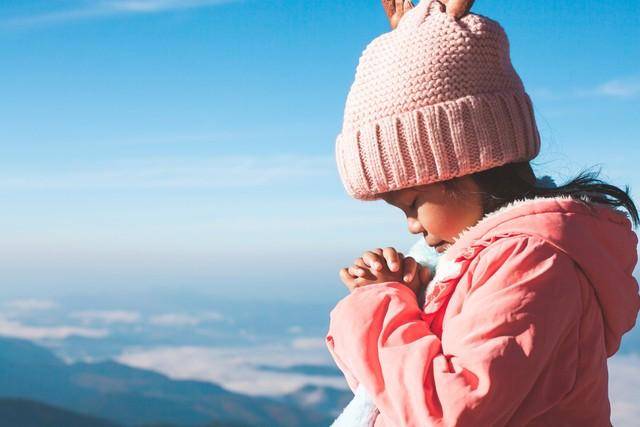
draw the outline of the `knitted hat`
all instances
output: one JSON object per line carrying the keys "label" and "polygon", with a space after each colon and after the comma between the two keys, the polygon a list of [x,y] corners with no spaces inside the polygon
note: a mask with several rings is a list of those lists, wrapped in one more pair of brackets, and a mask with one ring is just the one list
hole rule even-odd
{"label": "knitted hat", "polygon": [[361,56],[345,107],[343,128],[336,141],[335,152],[340,177],[349,195],[360,200],[379,200],[379,193],[446,180],[509,163],[533,159],[540,151],[540,139],[534,116],[532,103],[510,61],[508,38],[499,23],[483,16],[469,13],[457,20],[447,14],[442,4],[435,0],[422,0],[417,6],[406,13],[395,30],[381,35],[368,44]]}

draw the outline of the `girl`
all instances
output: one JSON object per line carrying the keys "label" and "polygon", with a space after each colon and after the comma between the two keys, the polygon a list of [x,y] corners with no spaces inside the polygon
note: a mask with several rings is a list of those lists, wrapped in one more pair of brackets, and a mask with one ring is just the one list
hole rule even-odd
{"label": "girl", "polygon": [[458,19],[446,14],[441,2],[424,0],[402,17],[396,29],[375,39],[363,51],[345,107],[343,130],[337,138],[335,151],[339,173],[348,194],[359,200],[382,200],[404,211],[410,232],[423,235],[425,242],[440,253],[435,275],[392,248],[369,250],[339,275],[351,292],[332,309],[325,343],[352,390],[366,389],[377,409],[374,427],[432,426],[610,426],[607,361],[618,349],[623,334],[634,327],[640,306],[638,284],[632,275],[637,259],[638,238],[631,225],[639,222],[637,208],[626,192],[584,173],[559,188],[538,183],[529,163],[539,153],[540,141],[531,101],[511,63],[506,34],[496,21],[471,13]]}

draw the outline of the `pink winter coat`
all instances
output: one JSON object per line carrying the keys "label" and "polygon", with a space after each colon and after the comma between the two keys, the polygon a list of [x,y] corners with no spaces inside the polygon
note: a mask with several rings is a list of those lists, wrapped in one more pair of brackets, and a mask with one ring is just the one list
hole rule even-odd
{"label": "pink winter coat", "polygon": [[429,426],[610,426],[607,359],[618,351],[622,335],[634,326],[640,307],[638,282],[631,276],[637,261],[637,237],[626,214],[605,205],[594,204],[590,207],[568,197],[540,198],[516,201],[482,218],[477,224],[464,230],[439,260],[437,271],[426,292],[425,305],[421,309],[412,290],[395,281],[358,288],[339,301],[331,313],[326,345],[353,392],[361,382],[380,409],[374,427]]}

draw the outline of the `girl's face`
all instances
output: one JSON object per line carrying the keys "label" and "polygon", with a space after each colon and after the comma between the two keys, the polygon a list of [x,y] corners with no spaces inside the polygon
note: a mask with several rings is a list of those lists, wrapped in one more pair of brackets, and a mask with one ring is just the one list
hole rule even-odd
{"label": "girl's face", "polygon": [[407,188],[381,194],[382,199],[388,203],[401,209],[407,217],[409,231],[414,234],[423,234],[427,245],[436,246],[436,252],[444,252],[453,242],[453,238],[466,228],[475,224],[482,218],[483,214],[481,197],[478,193],[480,189],[470,176],[456,177],[458,187],[463,191],[464,196],[455,198],[446,192],[444,184],[440,182]]}

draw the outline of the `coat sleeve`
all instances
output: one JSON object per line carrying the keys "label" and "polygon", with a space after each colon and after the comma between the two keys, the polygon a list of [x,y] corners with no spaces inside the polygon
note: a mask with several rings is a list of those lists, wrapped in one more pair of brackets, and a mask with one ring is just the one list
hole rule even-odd
{"label": "coat sleeve", "polygon": [[[370,392],[387,426],[503,426],[507,424],[545,370],[554,364],[555,351],[569,330],[575,328],[581,312],[581,293],[573,260],[547,242],[533,236],[514,236],[496,241],[480,252],[470,265],[471,274],[461,310],[448,316],[443,327],[442,339],[432,333],[412,291],[398,282],[387,282],[358,288],[338,302],[331,312],[326,342],[328,349],[353,391],[360,383]],[[553,380],[553,387],[564,394],[573,387],[575,376],[565,375]],[[528,405],[539,405],[539,414],[554,403],[548,398],[537,403],[528,401]],[[565,358],[576,357],[562,353]]]}

